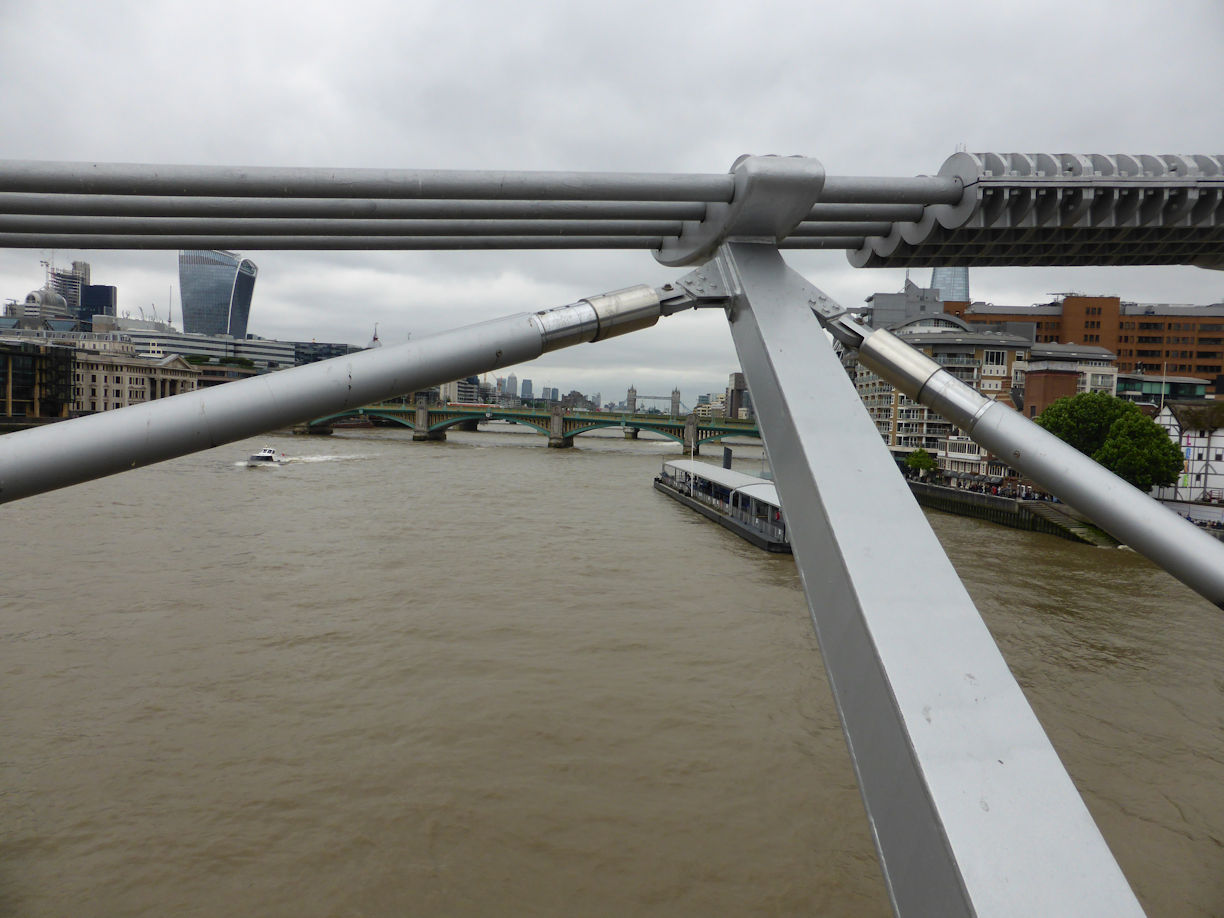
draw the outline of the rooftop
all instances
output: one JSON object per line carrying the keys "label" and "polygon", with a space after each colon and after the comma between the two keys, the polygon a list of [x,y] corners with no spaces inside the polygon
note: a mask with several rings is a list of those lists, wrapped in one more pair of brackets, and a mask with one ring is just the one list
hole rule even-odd
{"label": "rooftop", "polygon": [[1171,411],[1178,422],[1180,428],[1184,430],[1192,429],[1213,430],[1224,427],[1224,401],[1208,400],[1176,400],[1165,402],[1165,407]]}
{"label": "rooftop", "polygon": [[1162,383],[1180,383],[1209,385],[1212,381],[1196,377],[1154,374],[1118,373],[1119,385],[1124,381]]}
{"label": "rooftop", "polygon": [[703,478],[734,491],[738,491],[759,501],[780,507],[775,484],[771,481],[719,466],[693,460],[669,460],[663,464],[669,468]]}
{"label": "rooftop", "polygon": [[1101,359],[1112,360],[1117,356],[1106,348],[1095,345],[1081,345],[1073,343],[1050,343],[1033,344],[1030,350],[1032,359]]}

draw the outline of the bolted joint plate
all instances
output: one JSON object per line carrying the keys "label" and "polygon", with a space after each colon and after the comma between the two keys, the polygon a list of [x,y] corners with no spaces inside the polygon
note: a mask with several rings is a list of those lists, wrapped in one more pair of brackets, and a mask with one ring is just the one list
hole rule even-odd
{"label": "bolted joint plate", "polygon": [[654,257],[661,263],[673,267],[700,263],[712,257],[722,243],[731,240],[775,243],[789,234],[808,214],[824,189],[825,169],[815,158],[743,155],[737,160],[730,171],[735,177],[733,197],[729,203],[720,202],[707,204],[706,217],[700,221],[686,221],[679,236],[665,241]]}

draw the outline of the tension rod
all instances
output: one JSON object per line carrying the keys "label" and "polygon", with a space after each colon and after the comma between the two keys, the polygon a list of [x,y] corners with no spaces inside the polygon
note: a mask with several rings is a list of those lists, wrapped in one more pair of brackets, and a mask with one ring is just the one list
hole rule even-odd
{"label": "tension rod", "polygon": [[654,325],[660,316],[689,306],[672,298],[664,311],[660,293],[649,286],[635,286],[556,308],[508,316],[389,347],[380,348],[5,435],[0,438],[0,503],[166,460],[462,378],[521,363],[560,348],[609,338]]}
{"label": "tension rod", "polygon": [[821,322],[843,345],[858,351],[859,361],[914,400],[930,408],[965,431],[970,438],[1084,514],[1124,544],[1141,553],[1213,603],[1224,609],[1224,543],[1161,506],[1158,502],[1008,406],[982,395],[915,348],[885,329],[870,329],[844,313],[830,317],[816,312]]}

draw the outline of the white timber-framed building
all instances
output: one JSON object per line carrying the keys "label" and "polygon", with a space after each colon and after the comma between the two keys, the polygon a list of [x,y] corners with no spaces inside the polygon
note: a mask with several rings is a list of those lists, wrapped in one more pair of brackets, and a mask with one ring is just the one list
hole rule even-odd
{"label": "white timber-framed building", "polygon": [[1166,501],[1178,501],[1224,505],[1224,401],[1202,400],[1166,401],[1155,418],[1182,451],[1184,459],[1183,471],[1174,486],[1153,488],[1153,496]]}

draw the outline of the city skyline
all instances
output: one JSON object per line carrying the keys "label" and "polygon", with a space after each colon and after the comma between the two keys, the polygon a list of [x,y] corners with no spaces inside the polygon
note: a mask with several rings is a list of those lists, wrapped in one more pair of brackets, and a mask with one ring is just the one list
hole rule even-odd
{"label": "city skyline", "polygon": [[[559,351],[530,362],[515,365],[484,375],[491,382],[498,377],[509,378],[512,374],[523,380],[534,380],[537,391],[546,383],[549,388],[557,388],[563,396],[574,390],[588,396],[600,393],[603,404],[624,402],[628,389],[635,386],[643,396],[664,401],[674,387],[681,391],[681,401],[691,409],[700,397],[725,391],[727,374],[739,371],[733,348],[728,347],[724,356],[728,361],[725,368],[701,364],[695,353],[692,367],[677,371],[648,367],[638,367],[623,377],[586,366],[580,360],[583,350],[590,354],[592,347]],[[124,289],[106,278],[108,264],[116,252],[86,252],[95,259],[87,265],[95,281],[118,287],[118,316],[131,315]],[[150,304],[150,313],[139,317],[167,321],[175,315],[183,316],[178,287],[172,284],[167,286],[166,317],[161,316],[157,302]],[[861,277],[876,277],[882,274],[896,275],[902,278],[896,292],[902,291],[907,279],[923,286],[934,281],[935,273],[924,270],[919,272],[885,271],[860,272]],[[249,328],[250,333],[256,336],[281,341],[323,340],[318,336],[302,337],[291,332],[275,335],[258,328]],[[1061,297],[1062,293],[1052,292],[1023,303],[997,303],[998,306],[1024,306],[1044,304]],[[974,269],[971,273],[971,294],[974,302],[988,302],[979,293],[978,275],[988,269]],[[414,337],[410,328],[399,340],[379,333],[380,343],[397,344]],[[65,267],[58,262],[43,259],[32,262],[42,271]],[[360,329],[347,338],[337,337],[331,340],[364,346]],[[163,261],[175,263],[180,253],[160,251],[141,254],[161,257]],[[0,289],[0,301],[21,300],[21,295]],[[235,264],[251,262],[243,252],[231,253]],[[247,305],[247,309],[261,312],[257,294]],[[662,322],[659,327],[639,333],[656,335],[665,330],[666,322]],[[875,294],[895,292],[890,290],[875,290],[865,295],[855,306]],[[30,260],[35,252],[17,250]],[[1123,293],[1120,298],[1125,302],[1135,300]],[[1170,300],[1154,299],[1146,302],[1163,303]],[[637,386],[636,378],[651,384]],[[707,309],[705,313],[716,312],[721,320],[721,311]],[[725,321],[715,327],[717,331],[725,328]],[[266,279],[260,269],[260,281]],[[183,328],[185,322],[174,323]],[[1224,302],[1223,296],[1214,302]],[[1192,305],[1211,305],[1205,302]]]}

